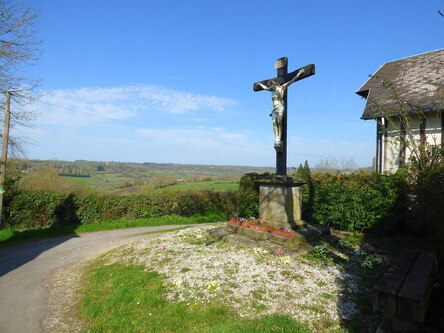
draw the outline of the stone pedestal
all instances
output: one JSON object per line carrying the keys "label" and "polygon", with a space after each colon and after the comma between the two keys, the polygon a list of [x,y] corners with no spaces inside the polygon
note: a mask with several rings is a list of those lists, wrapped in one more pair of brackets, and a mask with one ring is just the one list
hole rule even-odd
{"label": "stone pedestal", "polygon": [[260,194],[259,203],[259,217],[265,220],[269,226],[278,227],[290,226],[294,229],[302,228],[305,227],[305,222],[301,219],[302,205],[302,182],[296,182],[289,177],[276,177],[259,182],[259,190]]}

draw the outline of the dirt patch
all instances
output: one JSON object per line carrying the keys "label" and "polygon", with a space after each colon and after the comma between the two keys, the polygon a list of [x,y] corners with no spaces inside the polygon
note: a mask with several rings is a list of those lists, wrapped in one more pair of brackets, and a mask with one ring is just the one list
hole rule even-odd
{"label": "dirt patch", "polygon": [[79,293],[80,281],[88,262],[82,261],[69,266],[63,267],[56,270],[51,273],[45,285],[49,293],[48,306],[48,312],[42,320],[41,325],[43,332],[52,333],[57,333],[80,332],[82,327],[82,321],[78,318],[77,311],[81,298]]}

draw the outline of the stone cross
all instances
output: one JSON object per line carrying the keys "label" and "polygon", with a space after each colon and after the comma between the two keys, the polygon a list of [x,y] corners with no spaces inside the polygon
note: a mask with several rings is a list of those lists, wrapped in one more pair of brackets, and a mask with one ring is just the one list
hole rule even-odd
{"label": "stone cross", "polygon": [[254,83],[253,88],[254,91],[268,90],[272,92],[272,96],[273,106],[271,115],[273,120],[273,127],[276,139],[274,146],[276,150],[276,174],[279,175],[286,176],[287,172],[287,98],[286,91],[288,86],[293,83],[313,75],[315,74],[315,66],[311,64],[296,70],[294,72],[288,73],[288,60],[286,56],[282,58],[278,59],[274,66],[277,71],[277,77],[272,79],[262,81]]}

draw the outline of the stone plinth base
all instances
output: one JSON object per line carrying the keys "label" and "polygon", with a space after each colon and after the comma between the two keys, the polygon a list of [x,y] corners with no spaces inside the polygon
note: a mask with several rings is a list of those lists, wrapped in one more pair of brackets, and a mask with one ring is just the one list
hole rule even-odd
{"label": "stone plinth base", "polygon": [[259,217],[265,220],[268,225],[278,228],[291,225],[290,226],[294,229],[304,228],[306,226],[305,222],[301,219],[302,205],[302,187],[303,183],[296,183],[289,177],[284,177],[280,178],[274,178],[269,181],[264,181],[259,183]]}

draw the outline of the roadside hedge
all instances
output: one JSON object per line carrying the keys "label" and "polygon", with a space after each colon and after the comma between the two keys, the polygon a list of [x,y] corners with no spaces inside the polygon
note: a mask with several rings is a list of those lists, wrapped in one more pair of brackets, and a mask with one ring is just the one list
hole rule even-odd
{"label": "roadside hedge", "polygon": [[235,213],[237,202],[237,193],[231,192],[198,191],[200,192],[153,192],[152,194],[128,196],[92,195],[83,196],[75,194],[60,194],[49,192],[23,192],[15,195],[5,208],[4,220],[7,227],[26,228],[45,227],[54,225],[85,224],[100,220],[113,219],[132,219],[158,217],[167,215],[190,216],[198,214],[206,214],[212,212],[222,212],[228,215]]}

